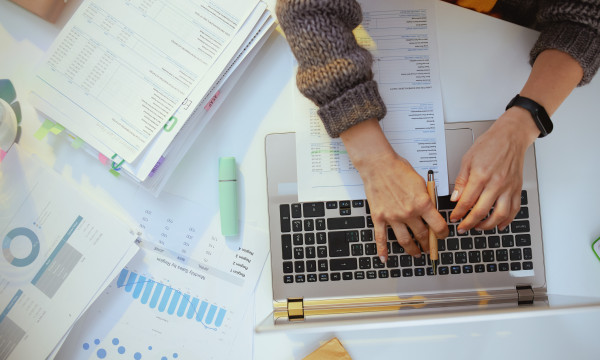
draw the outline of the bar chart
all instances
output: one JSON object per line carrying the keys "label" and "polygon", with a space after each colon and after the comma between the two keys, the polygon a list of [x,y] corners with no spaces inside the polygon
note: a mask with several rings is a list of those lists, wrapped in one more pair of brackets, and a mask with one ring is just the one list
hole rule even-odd
{"label": "bar chart", "polygon": [[208,329],[216,330],[222,325],[228,310],[213,304],[211,304],[198,298],[182,292],[171,287],[129,270],[123,269],[120,273],[117,279],[117,287],[123,289],[135,299],[139,299],[141,303],[157,310],[162,313],[192,320],[202,324]]}

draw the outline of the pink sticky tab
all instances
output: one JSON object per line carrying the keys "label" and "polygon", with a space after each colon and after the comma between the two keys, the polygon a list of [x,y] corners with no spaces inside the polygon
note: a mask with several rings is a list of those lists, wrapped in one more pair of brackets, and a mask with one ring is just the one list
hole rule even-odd
{"label": "pink sticky tab", "polygon": [[108,158],[101,153],[99,153],[98,158],[102,164],[106,165],[111,161]]}
{"label": "pink sticky tab", "polygon": [[2,162],[5,157],[7,153],[1,149],[0,150],[0,162]]}
{"label": "pink sticky tab", "polygon": [[220,94],[220,91],[217,91],[216,93],[210,100],[204,108],[207,111],[209,111],[212,107],[216,101]]}

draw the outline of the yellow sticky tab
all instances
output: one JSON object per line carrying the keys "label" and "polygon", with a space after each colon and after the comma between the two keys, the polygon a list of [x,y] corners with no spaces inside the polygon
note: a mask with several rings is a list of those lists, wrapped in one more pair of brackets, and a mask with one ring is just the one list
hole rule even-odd
{"label": "yellow sticky tab", "polygon": [[84,142],[81,138],[77,137],[71,142],[71,146],[75,149],[77,149],[81,147],[84,143]]}
{"label": "yellow sticky tab", "polygon": [[60,134],[65,128],[61,125],[57,123],[50,129],[50,133],[51,132],[56,135]]}
{"label": "yellow sticky tab", "polygon": [[48,133],[55,125],[52,121],[48,120],[45,120],[39,129],[34,133],[34,137],[39,140],[41,140],[45,138]]}

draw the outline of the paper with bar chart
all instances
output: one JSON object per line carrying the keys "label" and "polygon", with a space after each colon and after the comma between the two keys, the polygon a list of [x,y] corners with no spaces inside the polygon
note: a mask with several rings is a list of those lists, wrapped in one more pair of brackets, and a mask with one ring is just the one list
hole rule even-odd
{"label": "paper with bar chart", "polygon": [[0,261],[0,359],[23,359],[46,358],[52,351],[114,271],[128,261],[138,248],[135,244],[137,233],[131,230],[135,227],[126,224],[106,210],[97,207],[78,194],[76,190],[57,175],[30,156],[20,151],[18,145],[14,145],[0,166],[0,238],[2,242],[2,255]]}
{"label": "paper with bar chart", "polygon": [[148,358],[165,359],[188,358],[216,359],[227,358],[233,343],[243,327],[242,322],[255,286],[267,256],[266,233],[246,224],[238,239],[226,239],[220,235],[218,215],[206,213],[214,207],[202,206],[182,198],[164,193],[157,199],[142,193],[132,199],[130,212],[139,216],[139,222],[145,229],[145,241],[140,244],[141,251],[122,271],[77,323],[56,358],[74,359],[105,358],[109,359],[132,358]]}

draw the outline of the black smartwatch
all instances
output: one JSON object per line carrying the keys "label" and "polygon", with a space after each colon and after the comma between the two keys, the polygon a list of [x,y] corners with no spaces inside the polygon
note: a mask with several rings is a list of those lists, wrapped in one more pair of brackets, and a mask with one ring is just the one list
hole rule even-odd
{"label": "black smartwatch", "polygon": [[514,106],[517,106],[529,111],[536,125],[540,131],[539,139],[551,133],[553,128],[553,124],[551,120],[544,107],[539,104],[533,100],[521,96],[518,94],[507,104],[505,111]]}

